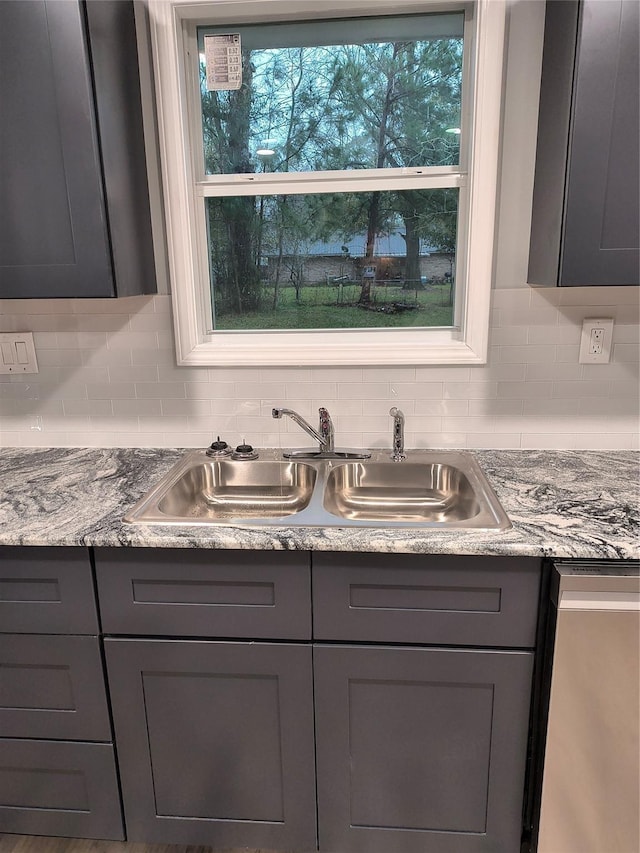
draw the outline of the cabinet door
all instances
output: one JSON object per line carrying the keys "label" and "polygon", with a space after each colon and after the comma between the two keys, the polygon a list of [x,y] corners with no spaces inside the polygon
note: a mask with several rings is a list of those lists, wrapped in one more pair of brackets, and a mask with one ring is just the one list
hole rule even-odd
{"label": "cabinet door", "polygon": [[0,174],[0,298],[62,296],[113,296],[113,286],[102,191],[100,164],[93,118],[93,101],[81,6],[74,0],[16,0],[0,3]]}
{"label": "cabinet door", "polygon": [[106,639],[105,644],[128,839],[136,841],[305,850],[316,847],[315,796],[311,658],[311,647],[291,645]]}
{"label": "cabinet door", "polygon": [[640,220],[639,211],[640,127],[639,106],[640,98],[639,39],[640,5],[637,0],[585,0],[582,6],[574,93],[573,120],[567,190],[564,239],[560,283],[566,285],[640,284]]}
{"label": "cabinet door", "polygon": [[520,847],[533,653],[409,648],[325,646],[314,648],[319,843],[321,850],[333,853],[479,853],[515,853]]}
{"label": "cabinet door", "polygon": [[534,285],[638,285],[640,265],[639,164],[640,160],[638,0],[547,0],[528,279]]}

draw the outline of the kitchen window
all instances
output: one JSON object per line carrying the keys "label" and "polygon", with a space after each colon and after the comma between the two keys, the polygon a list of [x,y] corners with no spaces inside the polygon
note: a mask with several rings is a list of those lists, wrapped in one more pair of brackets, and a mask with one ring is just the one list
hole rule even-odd
{"label": "kitchen window", "polygon": [[504,20],[503,0],[463,3],[414,0],[380,4],[373,17],[363,0],[323,0],[310,6],[302,0],[213,0],[185,3],[172,0],[150,0],[170,269],[179,364],[189,365],[482,363],[486,358],[494,219]]}

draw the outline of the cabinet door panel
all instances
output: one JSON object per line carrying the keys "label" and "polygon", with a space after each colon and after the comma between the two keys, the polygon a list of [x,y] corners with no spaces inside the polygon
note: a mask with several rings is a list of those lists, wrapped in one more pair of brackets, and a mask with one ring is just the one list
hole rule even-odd
{"label": "cabinet door panel", "polygon": [[369,853],[477,853],[509,853],[519,850],[533,653],[370,647],[323,646],[314,648],[316,700],[319,841],[321,850]]}
{"label": "cabinet door panel", "polygon": [[112,296],[113,288],[101,184],[99,157],[93,121],[93,102],[80,3],[45,0],[18,0],[0,4],[0,151],[0,297]]}
{"label": "cabinet door panel", "polygon": [[325,640],[488,646],[534,647],[541,562],[532,558],[494,558],[424,555],[321,553],[313,555],[314,615],[314,638]]}
{"label": "cabinet door panel", "polygon": [[229,846],[315,848],[315,793],[311,667],[311,649],[303,646],[231,643],[106,639],[105,646],[119,758],[128,838],[133,840]]}
{"label": "cabinet door panel", "polygon": [[98,634],[98,626],[91,569],[88,551],[84,548],[3,546],[0,550],[0,631],[10,633]]}
{"label": "cabinet door panel", "polygon": [[165,549],[116,549],[96,549],[96,569],[100,598],[103,627],[106,633],[276,639],[309,639],[311,634],[310,572],[308,555],[300,552],[272,552]]}
{"label": "cabinet door panel", "polygon": [[0,832],[120,840],[124,838],[113,749],[112,745],[34,740],[14,740],[1,738],[0,743]]}
{"label": "cabinet door panel", "polygon": [[96,637],[0,634],[0,732],[6,737],[15,737],[109,741],[111,737],[106,695],[99,644]]}
{"label": "cabinet door panel", "polygon": [[640,170],[640,117],[639,113],[640,91],[639,43],[640,5],[636,0],[585,0],[582,9],[574,100],[574,113],[565,218],[565,230],[561,280],[563,285],[639,284],[640,195],[638,191]]}

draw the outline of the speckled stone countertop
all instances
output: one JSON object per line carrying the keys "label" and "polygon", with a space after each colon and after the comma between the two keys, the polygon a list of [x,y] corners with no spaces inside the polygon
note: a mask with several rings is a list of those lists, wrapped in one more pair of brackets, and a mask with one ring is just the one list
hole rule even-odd
{"label": "speckled stone countertop", "polygon": [[640,558],[640,481],[639,454],[631,451],[474,451],[476,457],[514,526],[507,532],[328,527],[322,528],[203,526],[173,527],[157,525],[129,525],[122,522],[123,515],[185,452],[165,449],[0,448],[0,545],[56,545],[163,547],[199,547],[225,549],[348,551],[549,556],[571,558]]}

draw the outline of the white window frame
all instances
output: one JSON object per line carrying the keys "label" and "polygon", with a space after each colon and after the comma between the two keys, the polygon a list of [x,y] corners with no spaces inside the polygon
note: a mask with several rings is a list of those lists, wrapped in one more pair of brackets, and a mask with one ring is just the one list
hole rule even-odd
{"label": "white window frame", "polygon": [[[178,365],[190,366],[438,364],[483,364],[487,355],[495,228],[505,25],[505,0],[383,0],[375,15],[468,10],[464,39],[471,39],[472,48],[463,71],[463,105],[460,167],[410,169],[360,170],[356,172],[220,175],[205,176],[199,111],[194,108],[195,93],[199,93],[198,64],[194,24],[230,24],[371,15],[371,0],[207,0],[147,0],[151,27],[168,254]],[[206,195],[255,195],[258,182],[265,193],[353,191],[423,187],[458,187],[460,191],[456,289],[456,328],[423,328],[275,331],[207,331],[207,320],[211,313],[205,207]]]}

